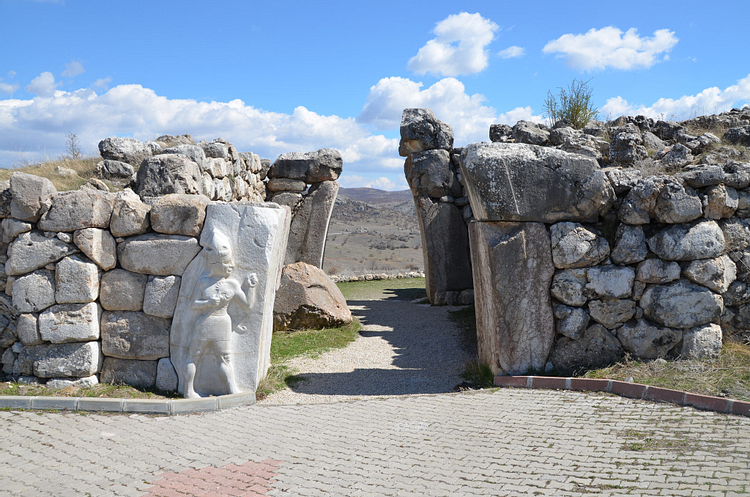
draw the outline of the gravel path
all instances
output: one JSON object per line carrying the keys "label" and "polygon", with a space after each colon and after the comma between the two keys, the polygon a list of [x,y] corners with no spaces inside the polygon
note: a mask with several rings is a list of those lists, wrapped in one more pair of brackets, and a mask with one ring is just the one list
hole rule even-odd
{"label": "gravel path", "polygon": [[316,359],[305,357],[294,358],[287,363],[306,379],[293,387],[273,394],[258,404],[299,404],[322,403],[401,395],[450,392],[463,381],[460,375],[471,356],[462,339],[462,331],[448,318],[449,307],[435,307],[425,304],[416,304],[396,299],[348,301],[351,311],[361,322],[360,336],[346,348],[329,351]]}

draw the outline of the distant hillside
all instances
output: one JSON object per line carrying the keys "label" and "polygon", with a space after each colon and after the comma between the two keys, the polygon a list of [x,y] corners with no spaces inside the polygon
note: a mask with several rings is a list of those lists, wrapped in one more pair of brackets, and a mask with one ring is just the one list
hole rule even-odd
{"label": "distant hillside", "polygon": [[366,203],[373,206],[392,208],[407,201],[412,203],[412,195],[410,190],[392,191],[387,191],[367,187],[363,188],[340,188],[337,196]]}

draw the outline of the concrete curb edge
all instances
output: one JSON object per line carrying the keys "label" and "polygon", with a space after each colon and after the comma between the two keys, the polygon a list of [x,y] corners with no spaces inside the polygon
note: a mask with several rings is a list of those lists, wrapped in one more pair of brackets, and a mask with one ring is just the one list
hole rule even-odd
{"label": "concrete curb edge", "polygon": [[746,416],[750,417],[750,402],[741,401],[719,397],[710,396],[622,381],[607,379],[573,378],[537,376],[495,376],[494,385],[498,387],[509,387],[539,389],[556,389],[578,391],[606,392],[625,397],[651,401],[668,403],[721,413]]}

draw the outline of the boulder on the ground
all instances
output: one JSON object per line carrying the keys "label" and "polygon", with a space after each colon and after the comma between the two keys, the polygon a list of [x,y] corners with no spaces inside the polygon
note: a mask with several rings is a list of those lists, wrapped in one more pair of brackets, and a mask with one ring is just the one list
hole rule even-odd
{"label": "boulder on the ground", "polygon": [[580,339],[574,340],[567,337],[561,337],[555,342],[550,359],[553,366],[561,372],[568,372],[587,367],[602,367],[616,362],[622,355],[622,346],[615,336],[599,323],[588,328]]}
{"label": "boulder on the ground", "polygon": [[98,384],[99,382],[97,375],[92,375],[87,377],[73,379],[69,378],[50,378],[45,384],[45,388],[53,390],[59,390],[72,387],[77,388],[83,388],[92,387]]}
{"label": "boulder on the ground", "polygon": [[106,356],[124,359],[155,360],[169,356],[169,336],[171,324],[171,320],[147,315],[141,312],[125,311],[103,311],[101,320],[102,353]]}
{"label": "boulder on the ground", "polygon": [[45,178],[20,172],[15,172],[11,175],[9,191],[11,197],[10,210],[10,215],[14,218],[22,221],[35,222],[48,210],[54,201],[57,195],[57,191],[51,181]]}
{"label": "boulder on the ground", "polygon": [[685,359],[697,359],[714,358],[719,356],[722,348],[722,331],[721,326],[712,323],[688,329],[684,331],[682,339],[681,357]]}
{"label": "boulder on the ground", "polygon": [[475,219],[483,221],[535,221],[549,223],[560,221],[592,221],[605,212],[613,205],[615,198],[614,190],[596,161],[592,158],[534,145],[483,142],[471,144],[463,148],[461,155],[461,170]]}
{"label": "boulder on the ground", "polygon": [[99,323],[101,312],[98,303],[93,302],[85,304],[63,304],[55,305],[40,314],[38,320],[39,333],[42,340],[55,343],[80,342],[98,340],[100,335]]}
{"label": "boulder on the ground", "polygon": [[673,328],[689,328],[713,322],[718,322],[724,310],[722,297],[704,287],[696,285],[685,280],[680,280],[667,285],[657,285],[649,286],[641,297],[640,304],[646,317],[662,325]]}
{"label": "boulder on the ground", "polygon": [[400,134],[399,155],[406,157],[415,152],[420,152],[425,150],[438,149],[451,150],[453,146],[453,131],[451,126],[437,119],[430,109],[408,108],[403,110],[400,128]]}
{"label": "boulder on the ground", "polygon": [[135,388],[146,389],[152,388],[155,386],[157,370],[157,361],[146,361],[127,359],[122,359],[111,357],[104,358],[100,380],[102,383],[115,384],[124,384],[129,385]]}
{"label": "boulder on the ground", "polygon": [[285,178],[301,180],[308,184],[318,183],[324,181],[334,181],[340,176],[343,166],[341,154],[337,149],[321,149],[316,151],[304,153],[296,152],[281,154],[272,165],[268,173],[268,178]]}
{"label": "boulder on the ground", "polygon": [[345,325],[352,322],[352,316],[345,299],[338,288],[321,269],[303,262],[297,262],[285,266],[282,272],[281,284],[276,293],[276,298],[273,311],[274,317],[274,330],[310,329]]}
{"label": "boulder on the ground", "polygon": [[639,319],[635,324],[627,323],[617,330],[617,336],[622,344],[623,348],[638,358],[649,359],[654,359],[665,356],[679,343],[683,335],[683,330],[656,326],[643,319]]}
{"label": "boulder on the ground", "polygon": [[208,197],[201,195],[170,194],[161,197],[152,205],[150,213],[150,221],[153,230],[160,233],[193,236],[199,236],[201,232],[205,218],[205,212],[209,201]]}
{"label": "boulder on the ground", "polygon": [[180,154],[165,154],[152,157],[144,161],[137,173],[135,192],[142,197],[158,196],[172,193],[185,194],[201,194],[201,173],[198,165],[187,157]]}

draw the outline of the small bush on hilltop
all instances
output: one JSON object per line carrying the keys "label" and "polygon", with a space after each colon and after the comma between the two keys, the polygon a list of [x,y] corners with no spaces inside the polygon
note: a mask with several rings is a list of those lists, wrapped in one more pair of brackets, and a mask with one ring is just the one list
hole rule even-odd
{"label": "small bush on hilltop", "polygon": [[590,121],[598,117],[598,111],[593,105],[592,100],[592,90],[588,85],[589,81],[585,81],[574,79],[567,89],[560,87],[557,95],[553,95],[549,90],[543,105],[545,115],[550,120],[552,125],[564,120],[568,120],[575,129],[582,129]]}

